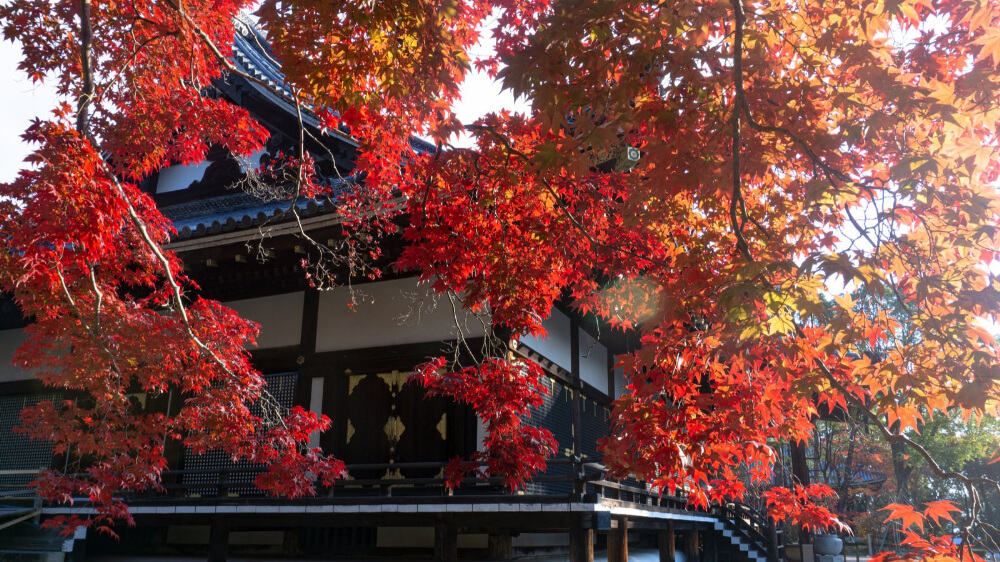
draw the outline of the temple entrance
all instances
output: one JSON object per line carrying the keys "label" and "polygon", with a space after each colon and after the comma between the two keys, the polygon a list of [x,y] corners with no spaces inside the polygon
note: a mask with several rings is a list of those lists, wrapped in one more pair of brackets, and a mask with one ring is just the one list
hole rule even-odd
{"label": "temple entrance", "polygon": [[453,402],[440,396],[429,397],[424,387],[417,383],[407,383],[409,372],[392,371],[387,373],[348,374],[347,420],[343,460],[348,464],[389,463],[400,466],[396,468],[351,470],[352,477],[359,479],[392,478],[431,478],[440,475],[440,468],[406,467],[408,463],[431,462],[446,462],[449,458],[449,430],[455,416]]}

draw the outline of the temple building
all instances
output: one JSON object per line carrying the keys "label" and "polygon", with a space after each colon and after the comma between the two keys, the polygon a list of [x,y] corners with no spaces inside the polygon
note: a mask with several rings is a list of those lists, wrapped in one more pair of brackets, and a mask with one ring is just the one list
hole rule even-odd
{"label": "temple building", "polygon": [[[660,497],[641,482],[606,480],[596,440],[608,434],[611,401],[625,391],[622,373],[613,369],[616,355],[631,350],[630,335],[602,327],[598,321],[557,305],[545,322],[548,338],[521,337],[515,353],[538,362],[546,371],[544,405],[535,409],[531,422],[550,430],[558,441],[558,453],[526,489],[513,494],[497,481],[479,479],[450,492],[443,484],[443,467],[453,457],[466,457],[480,447],[484,428],[470,407],[441,397],[428,398],[422,386],[406,383],[409,372],[429,357],[450,353],[460,337],[473,350],[481,349],[485,332],[479,318],[459,316],[413,276],[391,272],[377,280],[322,292],[309,287],[300,264],[306,249],[295,224],[286,217],[289,201],[271,200],[238,186],[250,166],[219,150],[197,165],[167,167],[142,183],[178,231],[168,248],[179,254],[206,297],[217,299],[262,326],[252,361],[266,377],[269,391],[285,406],[299,405],[332,419],[332,427],[313,442],[346,463],[351,476],[314,496],[292,500],[264,495],[251,484],[261,467],[231,462],[224,454],[190,454],[177,444],[167,450],[171,468],[162,476],[166,492],[130,498],[136,528],[118,527],[119,540],[83,532],[68,541],[38,529],[37,522],[58,513],[88,513],[85,497],[71,506],[42,504],[26,486],[39,468],[56,467],[51,447],[13,432],[23,406],[59,395],[9,363],[26,323],[10,298],[0,298],[0,556],[17,551],[38,560],[79,560],[119,555],[134,560],[174,557],[206,558],[329,559],[360,557],[433,556],[435,560],[504,559],[543,554],[584,562],[606,555],[608,560],[627,560],[629,548],[658,551],[663,561],[760,562],[778,560],[773,528],[751,509],[730,504],[707,512],[691,511],[682,498]],[[282,97],[283,75],[267,51],[267,39],[247,22],[238,22],[233,61],[262,84],[231,76],[215,92],[251,111],[273,134],[260,158],[295,147],[298,123],[295,108]],[[322,134],[308,115],[305,123],[324,145],[314,156],[332,186],[341,185],[356,146],[347,134]],[[304,228],[316,241],[338,237],[341,219],[332,201],[304,200],[295,202]],[[171,413],[181,396],[136,394],[138,408]],[[415,138],[416,149],[430,148]]]}

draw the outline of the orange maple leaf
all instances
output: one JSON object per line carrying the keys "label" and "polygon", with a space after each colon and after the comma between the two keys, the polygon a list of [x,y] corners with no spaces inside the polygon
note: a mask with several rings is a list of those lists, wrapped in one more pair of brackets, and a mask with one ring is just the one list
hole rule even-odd
{"label": "orange maple leaf", "polygon": [[926,508],[923,514],[928,518],[932,519],[936,524],[940,525],[940,519],[945,519],[954,522],[953,517],[949,514],[952,512],[960,513],[963,511],[956,506],[951,500],[937,500],[925,504]]}
{"label": "orange maple leaf", "polygon": [[885,522],[900,519],[903,529],[907,529],[916,524],[923,532],[925,516],[914,509],[913,506],[901,504],[890,504],[879,510],[884,511],[891,511]]}

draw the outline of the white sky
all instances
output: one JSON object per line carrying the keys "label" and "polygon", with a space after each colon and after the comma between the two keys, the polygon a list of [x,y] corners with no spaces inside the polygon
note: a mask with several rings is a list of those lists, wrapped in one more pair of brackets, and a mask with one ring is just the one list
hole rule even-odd
{"label": "white sky", "polygon": [[52,88],[44,85],[40,86],[32,84],[16,67],[21,55],[19,47],[8,41],[1,41],[0,46],[0,76],[7,76],[0,92],[0,182],[8,182],[14,179],[21,168],[23,159],[29,153],[29,147],[19,138],[34,117],[47,116],[54,104],[55,96]]}
{"label": "white sky", "polygon": [[[8,76],[0,92],[0,182],[8,182],[14,179],[30,149],[21,139],[21,135],[34,117],[47,117],[55,102],[54,89],[45,84],[39,85],[32,84],[16,67],[21,55],[19,47],[8,41],[0,41],[0,76]],[[468,77],[463,87],[463,100],[456,108],[456,114],[463,123],[471,123],[486,113],[506,108],[523,112],[528,109],[524,102],[517,103],[510,93],[501,93],[499,84],[493,82],[483,73],[474,73]],[[473,49],[474,55],[482,55],[487,51],[483,44]],[[467,138],[456,144],[468,145]]]}

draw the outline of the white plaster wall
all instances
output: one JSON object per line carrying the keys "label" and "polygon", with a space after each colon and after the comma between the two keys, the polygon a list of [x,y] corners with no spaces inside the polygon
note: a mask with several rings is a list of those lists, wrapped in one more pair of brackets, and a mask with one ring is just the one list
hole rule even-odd
{"label": "white plaster wall", "polygon": [[527,335],[523,336],[520,341],[567,371],[571,371],[572,364],[571,335],[571,325],[570,318],[553,307],[550,317],[543,321],[543,326],[547,332],[547,337],[539,337]]}
{"label": "white plaster wall", "polygon": [[[323,410],[324,378],[320,377],[313,377],[311,381],[309,411],[320,416],[324,414]],[[320,447],[320,432],[316,431],[310,434],[310,447]],[[333,418],[332,412],[327,414],[329,418]]]}
{"label": "white plaster wall", "polygon": [[627,392],[625,387],[627,383],[625,379],[623,368],[616,368],[614,371],[614,381],[615,387],[611,396],[616,398],[621,396]]}
{"label": "white plaster wall", "polygon": [[161,170],[157,181],[156,192],[158,194],[166,193],[186,189],[191,183],[202,179],[211,162],[207,161],[203,161],[197,164],[181,165],[174,165]]}
{"label": "white plaster wall", "polygon": [[[317,352],[450,340],[456,339],[459,328],[465,337],[482,337],[485,332],[481,323],[472,315],[458,311],[459,327],[455,326],[455,314],[447,298],[436,298],[428,285],[418,285],[415,277],[365,284],[352,288],[340,287],[320,294],[319,316],[317,335]],[[349,306],[353,298],[356,304],[353,310]]]}
{"label": "white plaster wall", "polygon": [[16,329],[14,330],[6,330],[0,331],[0,382],[6,382],[20,380],[31,379],[32,375],[28,372],[13,366],[10,363],[15,349],[21,345],[25,339],[24,330]]}
{"label": "white plaster wall", "polygon": [[263,349],[299,345],[301,338],[302,316],[304,296],[304,292],[299,292],[258,298],[226,302],[225,304],[235,310],[243,317],[260,324],[260,332],[256,348]]}
{"label": "white plaster wall", "polygon": [[606,347],[582,329],[579,331],[580,345],[580,375],[582,380],[606,394],[610,394],[608,387],[608,351]]}
{"label": "white plaster wall", "polygon": [[487,429],[485,421],[481,417],[477,415],[476,437],[477,447],[477,451],[485,451],[485,440],[487,436]]}

